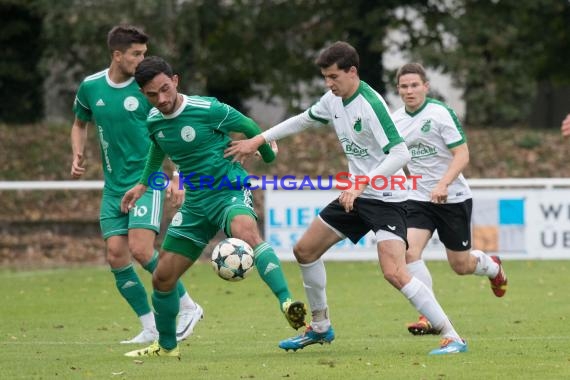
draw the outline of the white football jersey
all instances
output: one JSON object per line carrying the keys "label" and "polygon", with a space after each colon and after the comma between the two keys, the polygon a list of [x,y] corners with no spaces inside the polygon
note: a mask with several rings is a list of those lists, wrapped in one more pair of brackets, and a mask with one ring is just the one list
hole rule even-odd
{"label": "white football jersey", "polygon": [[[412,157],[407,166],[411,175],[422,175],[416,182],[417,186],[415,189],[411,188],[409,194],[409,199],[421,201],[430,201],[431,192],[447,171],[453,157],[450,149],[466,143],[466,137],[459,121],[453,110],[443,103],[427,97],[425,103],[416,111],[410,114],[403,107],[394,112],[393,118],[399,132],[404,138]],[[459,203],[472,197],[471,191],[463,175],[461,173],[448,187],[448,196],[447,203]]]}
{"label": "white football jersey", "polygon": [[[345,100],[329,91],[323,95],[319,101],[306,111],[309,117],[324,124],[329,124],[333,126],[348,160],[349,170],[352,180],[357,175],[366,175],[379,166],[386,157],[392,147],[404,141],[396,128],[384,99],[366,83],[361,80],[357,93]],[[400,202],[406,200],[408,191],[404,186],[393,185],[391,179],[395,177],[403,178],[406,174],[401,168],[389,178],[387,183],[383,180],[376,181],[377,190],[369,184],[361,196],[365,198],[371,198],[389,202]]]}

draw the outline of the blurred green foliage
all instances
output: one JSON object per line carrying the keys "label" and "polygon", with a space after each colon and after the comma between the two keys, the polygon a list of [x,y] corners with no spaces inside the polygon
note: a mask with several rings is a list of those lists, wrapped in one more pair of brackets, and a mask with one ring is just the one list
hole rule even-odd
{"label": "blurred green foliage", "polygon": [[0,45],[2,49],[0,61],[0,92],[3,96],[0,105],[0,122],[31,122],[36,120],[41,116],[43,107],[42,90],[42,78],[37,66],[37,62],[41,59],[43,47],[38,37],[41,33],[42,18],[40,14],[31,6],[32,2],[5,1],[0,1],[0,13],[2,21],[0,25]]}
{"label": "blurred green foliage", "polygon": [[570,54],[570,1],[554,0],[452,0],[443,2],[437,6],[419,11],[425,21],[425,28],[417,29],[411,21],[403,23],[402,32],[410,37],[404,47],[411,49],[416,57],[428,65],[438,67],[452,75],[459,88],[463,88],[467,111],[464,123],[483,126],[511,126],[523,123],[529,119],[540,82],[558,85],[570,85],[570,71],[568,65]]}
{"label": "blurred green foliage", "polygon": [[[312,85],[319,77],[319,71],[312,63],[318,51],[327,43],[341,39],[351,42],[361,54],[361,77],[382,93],[392,88],[393,73],[383,71],[382,55],[388,48],[408,52],[407,57],[452,75],[458,87],[463,89],[467,109],[466,124],[508,126],[523,123],[527,120],[537,93],[538,83],[570,83],[570,72],[566,67],[570,57],[570,2],[558,0],[452,0],[441,2],[426,0],[389,0],[378,2],[359,0],[161,0],[0,0],[0,9],[4,22],[0,23],[0,40],[5,50],[0,66],[0,92],[13,95],[0,106],[0,122],[27,122],[42,119],[45,99],[49,110],[71,115],[71,105],[76,88],[84,77],[107,66],[110,58],[105,42],[107,32],[116,24],[127,23],[143,27],[150,35],[149,54],[164,56],[181,75],[183,92],[214,96],[246,112],[244,100],[255,97],[269,103],[277,99],[284,101],[288,112],[297,112],[324,90],[321,85]],[[386,39],[390,31],[399,32],[399,39]]]}

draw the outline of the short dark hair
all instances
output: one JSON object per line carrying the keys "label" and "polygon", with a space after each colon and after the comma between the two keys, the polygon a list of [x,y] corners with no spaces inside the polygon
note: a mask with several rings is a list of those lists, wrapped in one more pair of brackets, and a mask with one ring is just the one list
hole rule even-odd
{"label": "short dark hair", "polygon": [[328,68],[336,63],[339,69],[347,71],[353,66],[358,69],[359,67],[359,56],[355,48],[347,42],[342,41],[338,41],[321,51],[315,62],[320,68]]}
{"label": "short dark hair", "polygon": [[423,82],[428,82],[426,72],[423,66],[419,63],[408,63],[399,68],[398,72],[397,70],[396,79],[396,84],[400,83],[399,82],[400,77],[407,74],[418,74]]}
{"label": "short dark hair", "polygon": [[124,52],[131,47],[132,44],[136,43],[141,44],[146,44],[150,38],[142,30],[136,27],[128,25],[119,25],[112,28],[108,34],[107,39],[107,44],[109,49],[111,53],[114,51],[119,51]]}
{"label": "short dark hair", "polygon": [[142,88],[156,76],[162,73],[166,75],[170,78],[174,77],[172,68],[169,63],[162,58],[157,56],[148,56],[143,59],[138,65],[135,71],[135,79],[138,85]]}

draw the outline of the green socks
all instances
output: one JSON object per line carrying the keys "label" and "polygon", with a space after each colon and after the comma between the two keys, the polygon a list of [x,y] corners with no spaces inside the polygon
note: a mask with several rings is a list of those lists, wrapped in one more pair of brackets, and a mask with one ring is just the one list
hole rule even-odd
{"label": "green socks", "polygon": [[155,290],[152,295],[152,301],[154,309],[154,314],[156,326],[159,333],[159,342],[160,346],[167,350],[173,349],[177,346],[176,333],[176,320],[179,310],[179,298],[176,288],[169,292],[163,292]]}
{"label": "green socks", "polygon": [[[143,265],[143,268],[147,271],[152,274],[156,268],[158,263],[158,251],[155,250],[153,256],[149,262],[145,265]],[[176,287],[179,297],[182,298],[186,292],[186,290],[184,286],[180,280],[179,280]]]}
{"label": "green socks", "polygon": [[281,267],[280,262],[273,249],[268,243],[264,242],[254,248],[254,261],[258,272],[263,281],[267,284],[279,301],[280,309],[281,309],[283,303],[289,299],[292,298],[289,290],[288,285]]}
{"label": "green socks", "polygon": [[120,293],[139,317],[146,314],[150,313],[150,306],[147,297],[146,291],[134,269],[133,264],[130,264],[124,267],[111,270],[115,278],[116,286]]}

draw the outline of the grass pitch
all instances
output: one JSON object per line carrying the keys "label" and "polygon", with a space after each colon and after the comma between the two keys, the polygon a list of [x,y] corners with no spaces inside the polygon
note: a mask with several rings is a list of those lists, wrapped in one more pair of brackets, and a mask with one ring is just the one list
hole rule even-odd
{"label": "grass pitch", "polygon": [[[570,310],[568,295],[570,261],[506,261],[505,267],[509,280],[509,290],[502,300],[493,296],[486,278],[472,276],[460,277],[451,272],[446,262],[428,262],[437,296],[459,332],[469,343],[469,353],[431,358],[427,353],[438,345],[438,336],[413,337],[406,331],[405,324],[416,319],[417,315],[405,298],[384,280],[375,262],[327,262],[329,306],[337,338],[331,345],[313,345],[295,353],[282,351],[277,346],[278,341],[295,334],[280,313],[277,302],[256,274],[239,283],[229,283],[218,278],[207,263],[199,263],[186,274],[183,281],[192,295],[205,309],[205,319],[197,325],[193,335],[181,345],[182,360],[159,358],[134,360],[123,356],[124,352],[140,347],[118,344],[120,340],[134,336],[139,330],[139,322],[115,289],[113,278],[106,267],[89,267],[26,271],[0,270],[0,349],[0,374],[3,379],[138,379],[148,378],[173,379],[418,379],[570,379],[570,334],[567,329]],[[298,298],[305,299],[299,271],[295,263],[285,263],[284,267],[292,289]],[[150,290],[150,277],[146,272],[138,271],[142,277]]]}

